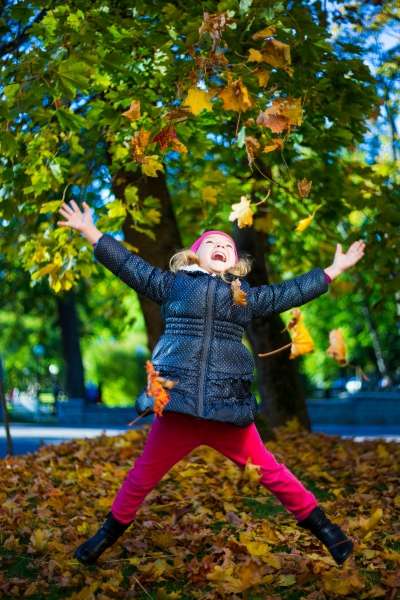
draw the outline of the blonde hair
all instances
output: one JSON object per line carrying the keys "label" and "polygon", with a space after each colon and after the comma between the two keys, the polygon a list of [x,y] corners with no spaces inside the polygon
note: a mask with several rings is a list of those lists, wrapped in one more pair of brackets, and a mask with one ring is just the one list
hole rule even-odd
{"label": "blonde hair", "polygon": [[[172,272],[176,273],[180,268],[194,264],[200,266],[200,262],[197,254],[190,249],[183,249],[174,254],[169,261],[169,267]],[[239,277],[244,277],[251,271],[253,259],[249,256],[241,256],[237,261],[234,266],[221,273],[215,273],[215,275],[220,277],[224,281],[231,284],[232,290],[234,289],[233,282],[226,279],[226,273]],[[240,291],[244,299],[246,296],[245,292]],[[234,291],[234,301],[238,297]]]}

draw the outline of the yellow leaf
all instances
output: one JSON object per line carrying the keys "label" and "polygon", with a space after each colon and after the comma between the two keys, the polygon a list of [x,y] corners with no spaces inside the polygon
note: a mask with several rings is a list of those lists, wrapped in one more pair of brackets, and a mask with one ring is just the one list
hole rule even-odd
{"label": "yellow leaf", "polygon": [[204,110],[212,110],[211,95],[209,92],[200,89],[196,87],[192,87],[188,89],[188,93],[184,101],[183,100],[183,105],[189,107],[192,113],[196,115],[200,113]]}
{"label": "yellow leaf", "polygon": [[262,151],[266,153],[272,152],[273,151],[278,148],[282,150],[283,144],[283,140],[280,138],[273,138],[271,141],[272,143],[265,146]]}
{"label": "yellow leaf", "polygon": [[290,46],[286,44],[275,39],[271,39],[266,41],[262,49],[262,53],[263,61],[266,62],[272,66],[277,68],[281,68],[285,69],[289,65],[291,64],[291,57]]}
{"label": "yellow leaf", "polygon": [[43,267],[37,271],[32,274],[31,279],[35,280],[47,274],[51,273],[56,270],[57,270],[57,266],[52,263],[49,263],[49,264]]}
{"label": "yellow leaf", "polygon": [[350,593],[359,591],[365,588],[365,583],[360,578],[357,572],[343,574],[337,574],[337,570],[321,573],[323,587],[325,592],[333,594],[334,597],[339,596],[345,596],[350,594]]}
{"label": "yellow leaf", "polygon": [[146,175],[153,177],[157,177],[157,171],[164,171],[164,166],[160,163],[158,159],[159,159],[158,155],[152,155],[150,156],[145,156],[143,160],[142,168],[142,172]]}
{"label": "yellow leaf", "polygon": [[54,201],[43,203],[40,208],[40,213],[54,212],[55,211],[61,206],[62,202],[63,201]]}
{"label": "yellow leaf", "polygon": [[210,186],[205,186],[202,190],[202,196],[203,200],[211,204],[215,205],[217,202],[217,191],[214,187]]}
{"label": "yellow leaf", "polygon": [[60,280],[57,279],[57,280],[53,282],[55,283],[51,283],[51,288],[57,293],[62,289],[62,285],[60,281]]}
{"label": "yellow leaf", "polygon": [[314,214],[311,215],[299,221],[295,229],[296,232],[302,232],[309,227],[309,226],[312,222],[314,218]]}
{"label": "yellow leaf", "polygon": [[119,200],[114,200],[106,205],[107,207],[108,217],[113,218],[125,217],[126,215],[127,209],[125,205]]}
{"label": "yellow leaf", "polygon": [[253,102],[246,87],[240,78],[234,82],[228,75],[228,85],[219,93],[219,97],[222,98],[224,107],[227,110],[231,110],[239,112],[247,110],[253,106]]}
{"label": "yellow leaf", "polygon": [[30,546],[35,550],[39,551],[43,550],[47,547],[48,541],[50,534],[48,530],[38,529],[33,531],[30,537]]}
{"label": "yellow leaf", "polygon": [[381,508],[377,508],[372,514],[369,518],[365,519],[366,518],[361,518],[360,520],[360,524],[363,529],[368,532],[369,531],[375,528],[378,523],[382,518],[383,514],[383,510]]}
{"label": "yellow leaf", "polygon": [[232,205],[232,210],[229,216],[229,221],[237,220],[239,229],[253,224],[253,212],[251,206],[250,200],[247,199],[245,195],[240,197],[240,202]]}
{"label": "yellow leaf", "polygon": [[258,68],[254,73],[256,76],[258,80],[260,87],[264,87],[268,84],[270,77],[270,72],[262,68]]}
{"label": "yellow leaf", "polygon": [[249,52],[248,62],[261,62],[263,61],[263,57],[261,52],[260,51],[250,47]]}
{"label": "yellow leaf", "polygon": [[289,575],[281,575],[278,577],[277,584],[279,586],[283,586],[288,587],[293,585],[296,583],[296,579],[295,575],[291,574],[287,574]]}
{"label": "yellow leaf", "polygon": [[314,349],[314,342],[303,321],[304,318],[299,308],[292,309],[293,318],[288,327],[292,339],[291,352],[289,358],[293,359],[298,356],[312,352]]}
{"label": "yellow leaf", "polygon": [[261,30],[252,35],[252,40],[264,39],[264,38],[273,36],[276,32],[276,28],[273,26],[269,26]]}

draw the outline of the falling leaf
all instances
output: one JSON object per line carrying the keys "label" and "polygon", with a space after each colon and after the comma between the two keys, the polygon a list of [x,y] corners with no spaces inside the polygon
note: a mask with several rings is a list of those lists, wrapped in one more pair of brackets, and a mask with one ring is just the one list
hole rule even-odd
{"label": "falling leaf", "polygon": [[315,208],[312,214],[305,218],[300,220],[297,225],[295,229],[295,232],[299,232],[300,233],[307,229],[312,222],[317,211],[322,206],[320,205]]}
{"label": "falling leaf", "polygon": [[140,118],[140,101],[138,100],[133,100],[128,110],[122,113],[121,114],[131,121],[132,121],[136,120]]}
{"label": "falling leaf", "polygon": [[329,340],[330,344],[326,352],[330,356],[340,365],[344,365],[347,363],[346,352],[346,348],[344,339],[343,334],[341,329],[334,329],[329,332]]}
{"label": "falling leaf", "polygon": [[297,181],[297,185],[299,194],[301,198],[304,198],[309,196],[311,189],[312,185],[312,181],[310,181],[305,178],[301,180]]}
{"label": "falling leaf", "polygon": [[232,210],[229,216],[229,221],[237,220],[238,227],[241,228],[253,225],[253,211],[251,207],[251,202],[246,196],[242,195],[240,198],[240,202],[232,205]]}
{"label": "falling leaf", "polygon": [[304,323],[304,318],[300,308],[294,308],[291,312],[292,318],[287,327],[290,333],[292,341],[291,352],[289,358],[293,359],[299,356],[312,352],[314,349],[314,343],[311,336]]}
{"label": "falling leaf", "polygon": [[230,80],[232,75],[228,74],[228,85],[219,93],[219,97],[223,99],[223,105],[226,110],[231,110],[239,112],[243,112],[249,109],[253,106],[253,102],[246,87],[240,78],[234,81]]}
{"label": "falling leaf", "polygon": [[193,114],[198,115],[204,110],[212,111],[211,95],[209,92],[202,90],[196,87],[192,87],[188,89],[188,93],[183,103],[184,106],[188,106]]}

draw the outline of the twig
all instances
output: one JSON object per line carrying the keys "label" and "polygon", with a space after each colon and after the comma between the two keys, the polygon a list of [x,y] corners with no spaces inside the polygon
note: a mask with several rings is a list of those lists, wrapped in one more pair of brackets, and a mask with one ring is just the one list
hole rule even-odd
{"label": "twig", "polygon": [[282,351],[288,348],[292,345],[292,342],[289,343],[273,351],[266,353],[258,353],[259,358],[260,357],[264,357],[273,355]]}
{"label": "twig", "polygon": [[127,424],[128,426],[132,425],[142,418],[142,417],[146,416],[152,412],[152,410],[149,406],[146,410],[132,421]]}

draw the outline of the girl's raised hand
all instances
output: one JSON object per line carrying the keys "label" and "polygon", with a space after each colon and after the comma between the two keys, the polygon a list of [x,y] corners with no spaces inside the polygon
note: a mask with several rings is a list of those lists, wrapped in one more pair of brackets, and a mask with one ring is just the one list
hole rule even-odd
{"label": "girl's raised hand", "polygon": [[65,201],[59,209],[59,211],[66,220],[64,221],[57,221],[57,225],[70,227],[78,231],[83,232],[94,225],[93,222],[89,207],[86,202],[82,203],[84,211],[82,213],[77,203],[72,199],[70,202],[71,206],[67,203]]}
{"label": "girl's raised hand", "polygon": [[343,253],[341,244],[337,243],[336,250],[334,260],[332,266],[340,272],[342,272],[349,268],[355,264],[363,257],[365,248],[365,242],[362,240],[358,240],[349,247],[346,253]]}

